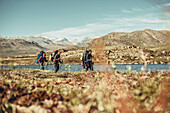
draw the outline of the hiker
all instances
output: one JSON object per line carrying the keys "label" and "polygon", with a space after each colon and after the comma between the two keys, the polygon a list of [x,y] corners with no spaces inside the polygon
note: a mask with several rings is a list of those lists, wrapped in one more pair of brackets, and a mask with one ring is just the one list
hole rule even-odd
{"label": "hiker", "polygon": [[85,68],[87,72],[90,67],[91,72],[92,70],[93,72],[93,68],[92,55],[92,50],[89,50],[89,52],[86,56],[86,67]]}
{"label": "hiker", "polygon": [[105,55],[107,60],[107,64],[110,64],[111,60],[110,57],[110,53],[113,51],[110,50],[108,51],[106,51]]}
{"label": "hiker", "polygon": [[49,61],[52,62],[53,62],[54,56],[57,54],[58,50],[54,50],[53,52],[49,57]]}
{"label": "hiker", "polygon": [[54,66],[54,71],[55,73],[58,72],[59,68],[59,63],[62,63],[60,59],[60,56],[61,52],[59,51],[55,51],[53,58]]}
{"label": "hiker", "polygon": [[54,50],[52,54],[51,55],[51,60],[53,63],[54,57],[58,52],[58,50]]}
{"label": "hiker", "polygon": [[86,55],[88,54],[88,50],[87,52],[86,48],[83,54],[82,61],[82,65],[85,70],[86,62]]}
{"label": "hiker", "polygon": [[43,51],[40,52],[40,58],[39,56],[38,62],[40,65],[40,69],[43,70],[44,70],[44,62],[48,62],[48,60],[46,60],[46,53]]}

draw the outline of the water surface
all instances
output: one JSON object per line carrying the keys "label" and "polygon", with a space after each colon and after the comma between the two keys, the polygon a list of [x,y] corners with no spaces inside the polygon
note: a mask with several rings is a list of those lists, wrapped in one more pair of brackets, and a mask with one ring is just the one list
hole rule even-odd
{"label": "water surface", "polygon": [[[122,72],[122,71],[126,71],[129,69],[126,67],[130,66],[131,67],[131,71],[135,71],[140,72],[142,67],[145,65],[141,64],[116,64],[116,67],[117,71]],[[162,71],[160,70],[166,71],[164,72],[170,71],[170,65],[168,64],[148,64],[147,66],[147,70],[146,70],[147,72],[154,71]],[[84,68],[80,65],[60,65],[60,70],[59,70],[60,72],[63,71],[77,72],[81,72],[83,69]],[[107,65],[94,65],[94,70],[107,71],[111,71],[114,69],[110,68],[112,66]],[[15,68],[15,69],[22,68],[40,69],[40,66],[38,65],[17,65]],[[54,68],[53,65],[45,65],[45,70],[53,70],[54,72]],[[3,68],[9,68],[9,66],[7,65],[1,65],[0,67]]]}

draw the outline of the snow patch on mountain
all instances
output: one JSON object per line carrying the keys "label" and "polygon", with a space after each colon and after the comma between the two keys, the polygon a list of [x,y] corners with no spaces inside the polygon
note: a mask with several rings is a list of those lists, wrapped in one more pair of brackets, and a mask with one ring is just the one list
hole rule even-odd
{"label": "snow patch on mountain", "polygon": [[65,38],[55,38],[53,39],[52,39],[55,44],[65,45],[65,46],[69,45],[73,45],[74,44],[67,39]]}

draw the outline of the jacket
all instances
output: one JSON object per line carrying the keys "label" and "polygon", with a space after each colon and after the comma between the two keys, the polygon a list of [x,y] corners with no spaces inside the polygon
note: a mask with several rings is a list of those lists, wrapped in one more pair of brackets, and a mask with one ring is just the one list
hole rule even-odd
{"label": "jacket", "polygon": [[92,61],[92,55],[88,53],[86,56],[86,61]]}

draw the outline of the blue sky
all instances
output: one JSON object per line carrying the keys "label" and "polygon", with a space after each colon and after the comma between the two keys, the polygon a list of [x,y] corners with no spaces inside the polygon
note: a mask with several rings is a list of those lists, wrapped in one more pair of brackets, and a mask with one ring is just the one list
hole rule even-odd
{"label": "blue sky", "polygon": [[139,30],[149,29],[162,30],[169,30],[170,28],[168,24],[170,23],[170,2],[167,0],[106,0],[0,0],[0,36],[14,37],[15,36],[27,36],[42,35],[51,38],[56,38],[65,37],[71,40],[76,38],[80,40],[86,36],[92,36],[97,37],[105,35],[111,32],[129,32]]}

